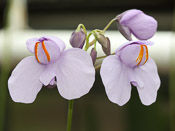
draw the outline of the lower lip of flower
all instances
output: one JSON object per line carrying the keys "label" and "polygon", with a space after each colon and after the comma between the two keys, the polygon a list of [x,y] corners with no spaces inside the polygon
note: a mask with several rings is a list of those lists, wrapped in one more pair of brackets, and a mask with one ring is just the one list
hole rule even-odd
{"label": "lower lip of flower", "polygon": [[43,49],[45,54],[47,58],[47,61],[50,62],[51,58],[50,60],[50,55],[45,46],[45,45],[43,40],[42,43],[40,42],[36,42],[35,47],[35,56],[37,61],[41,64],[41,63],[38,57],[38,48],[39,44],[43,44],[42,45],[42,49]]}

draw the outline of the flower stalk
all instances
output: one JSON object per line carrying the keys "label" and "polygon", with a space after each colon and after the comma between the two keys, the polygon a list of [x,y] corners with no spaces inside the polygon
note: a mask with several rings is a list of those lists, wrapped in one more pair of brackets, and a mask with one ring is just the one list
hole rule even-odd
{"label": "flower stalk", "polygon": [[111,25],[115,20],[116,22],[116,18],[113,18],[106,26],[103,30],[104,33]]}
{"label": "flower stalk", "polygon": [[71,131],[72,119],[73,112],[73,108],[74,100],[69,100],[68,114],[67,125],[67,131]]}

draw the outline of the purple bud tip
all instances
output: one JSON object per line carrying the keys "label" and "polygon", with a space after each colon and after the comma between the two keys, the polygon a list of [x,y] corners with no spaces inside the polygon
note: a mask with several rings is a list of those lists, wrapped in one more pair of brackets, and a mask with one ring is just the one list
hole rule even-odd
{"label": "purple bud tip", "polygon": [[73,32],[70,39],[70,43],[72,47],[77,48],[81,48],[82,49],[84,45],[86,37],[86,36],[83,30],[81,30],[77,32],[75,31]]}
{"label": "purple bud tip", "polygon": [[90,54],[90,55],[92,59],[93,63],[94,65],[97,57],[97,52],[93,47]]}

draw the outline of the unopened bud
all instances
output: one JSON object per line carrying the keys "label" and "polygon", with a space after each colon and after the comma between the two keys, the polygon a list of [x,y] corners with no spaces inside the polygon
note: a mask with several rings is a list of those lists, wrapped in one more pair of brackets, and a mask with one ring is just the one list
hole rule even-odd
{"label": "unopened bud", "polygon": [[107,48],[106,48],[102,46],[102,48],[104,52],[107,56],[111,54],[111,48],[110,41],[108,37],[106,37],[107,41]]}
{"label": "unopened bud", "polygon": [[92,49],[90,55],[92,59],[93,63],[94,65],[96,60],[97,55],[97,51],[93,48]]}
{"label": "unopened bud", "polygon": [[86,36],[83,30],[79,30],[81,31],[76,32],[78,31],[74,31],[71,36],[70,41],[71,46],[75,48],[81,48],[82,49],[84,45],[86,37]]}
{"label": "unopened bud", "polygon": [[97,38],[98,42],[103,46],[101,47],[107,48],[107,45],[108,41],[104,35],[100,34],[98,36],[97,34]]}
{"label": "unopened bud", "polygon": [[145,40],[149,39],[154,35],[157,30],[157,21],[152,17],[148,15],[147,15],[140,10],[135,9],[131,9],[124,12],[116,17],[117,25],[119,30],[124,37],[129,40],[133,40],[131,38],[131,34],[132,34],[137,38],[140,40]]}

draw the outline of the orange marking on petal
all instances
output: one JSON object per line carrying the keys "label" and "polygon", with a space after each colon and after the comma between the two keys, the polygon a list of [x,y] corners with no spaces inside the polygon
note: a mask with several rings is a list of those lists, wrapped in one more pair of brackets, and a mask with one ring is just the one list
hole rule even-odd
{"label": "orange marking on petal", "polygon": [[146,45],[142,45],[145,47],[146,51],[146,59],[144,63],[143,64],[143,65],[147,62],[148,58],[148,49]]}
{"label": "orange marking on petal", "polygon": [[136,61],[136,62],[139,61],[137,65],[137,66],[141,63],[143,56],[144,50],[143,45],[140,45],[140,52],[138,57]]}
{"label": "orange marking on petal", "polygon": [[36,60],[40,63],[39,59],[38,58],[38,46],[40,43],[41,42],[36,42],[35,47],[35,54]]}
{"label": "orange marking on petal", "polygon": [[49,53],[46,48],[43,40],[42,45],[42,47],[47,57],[48,62],[50,62],[50,57]]}

